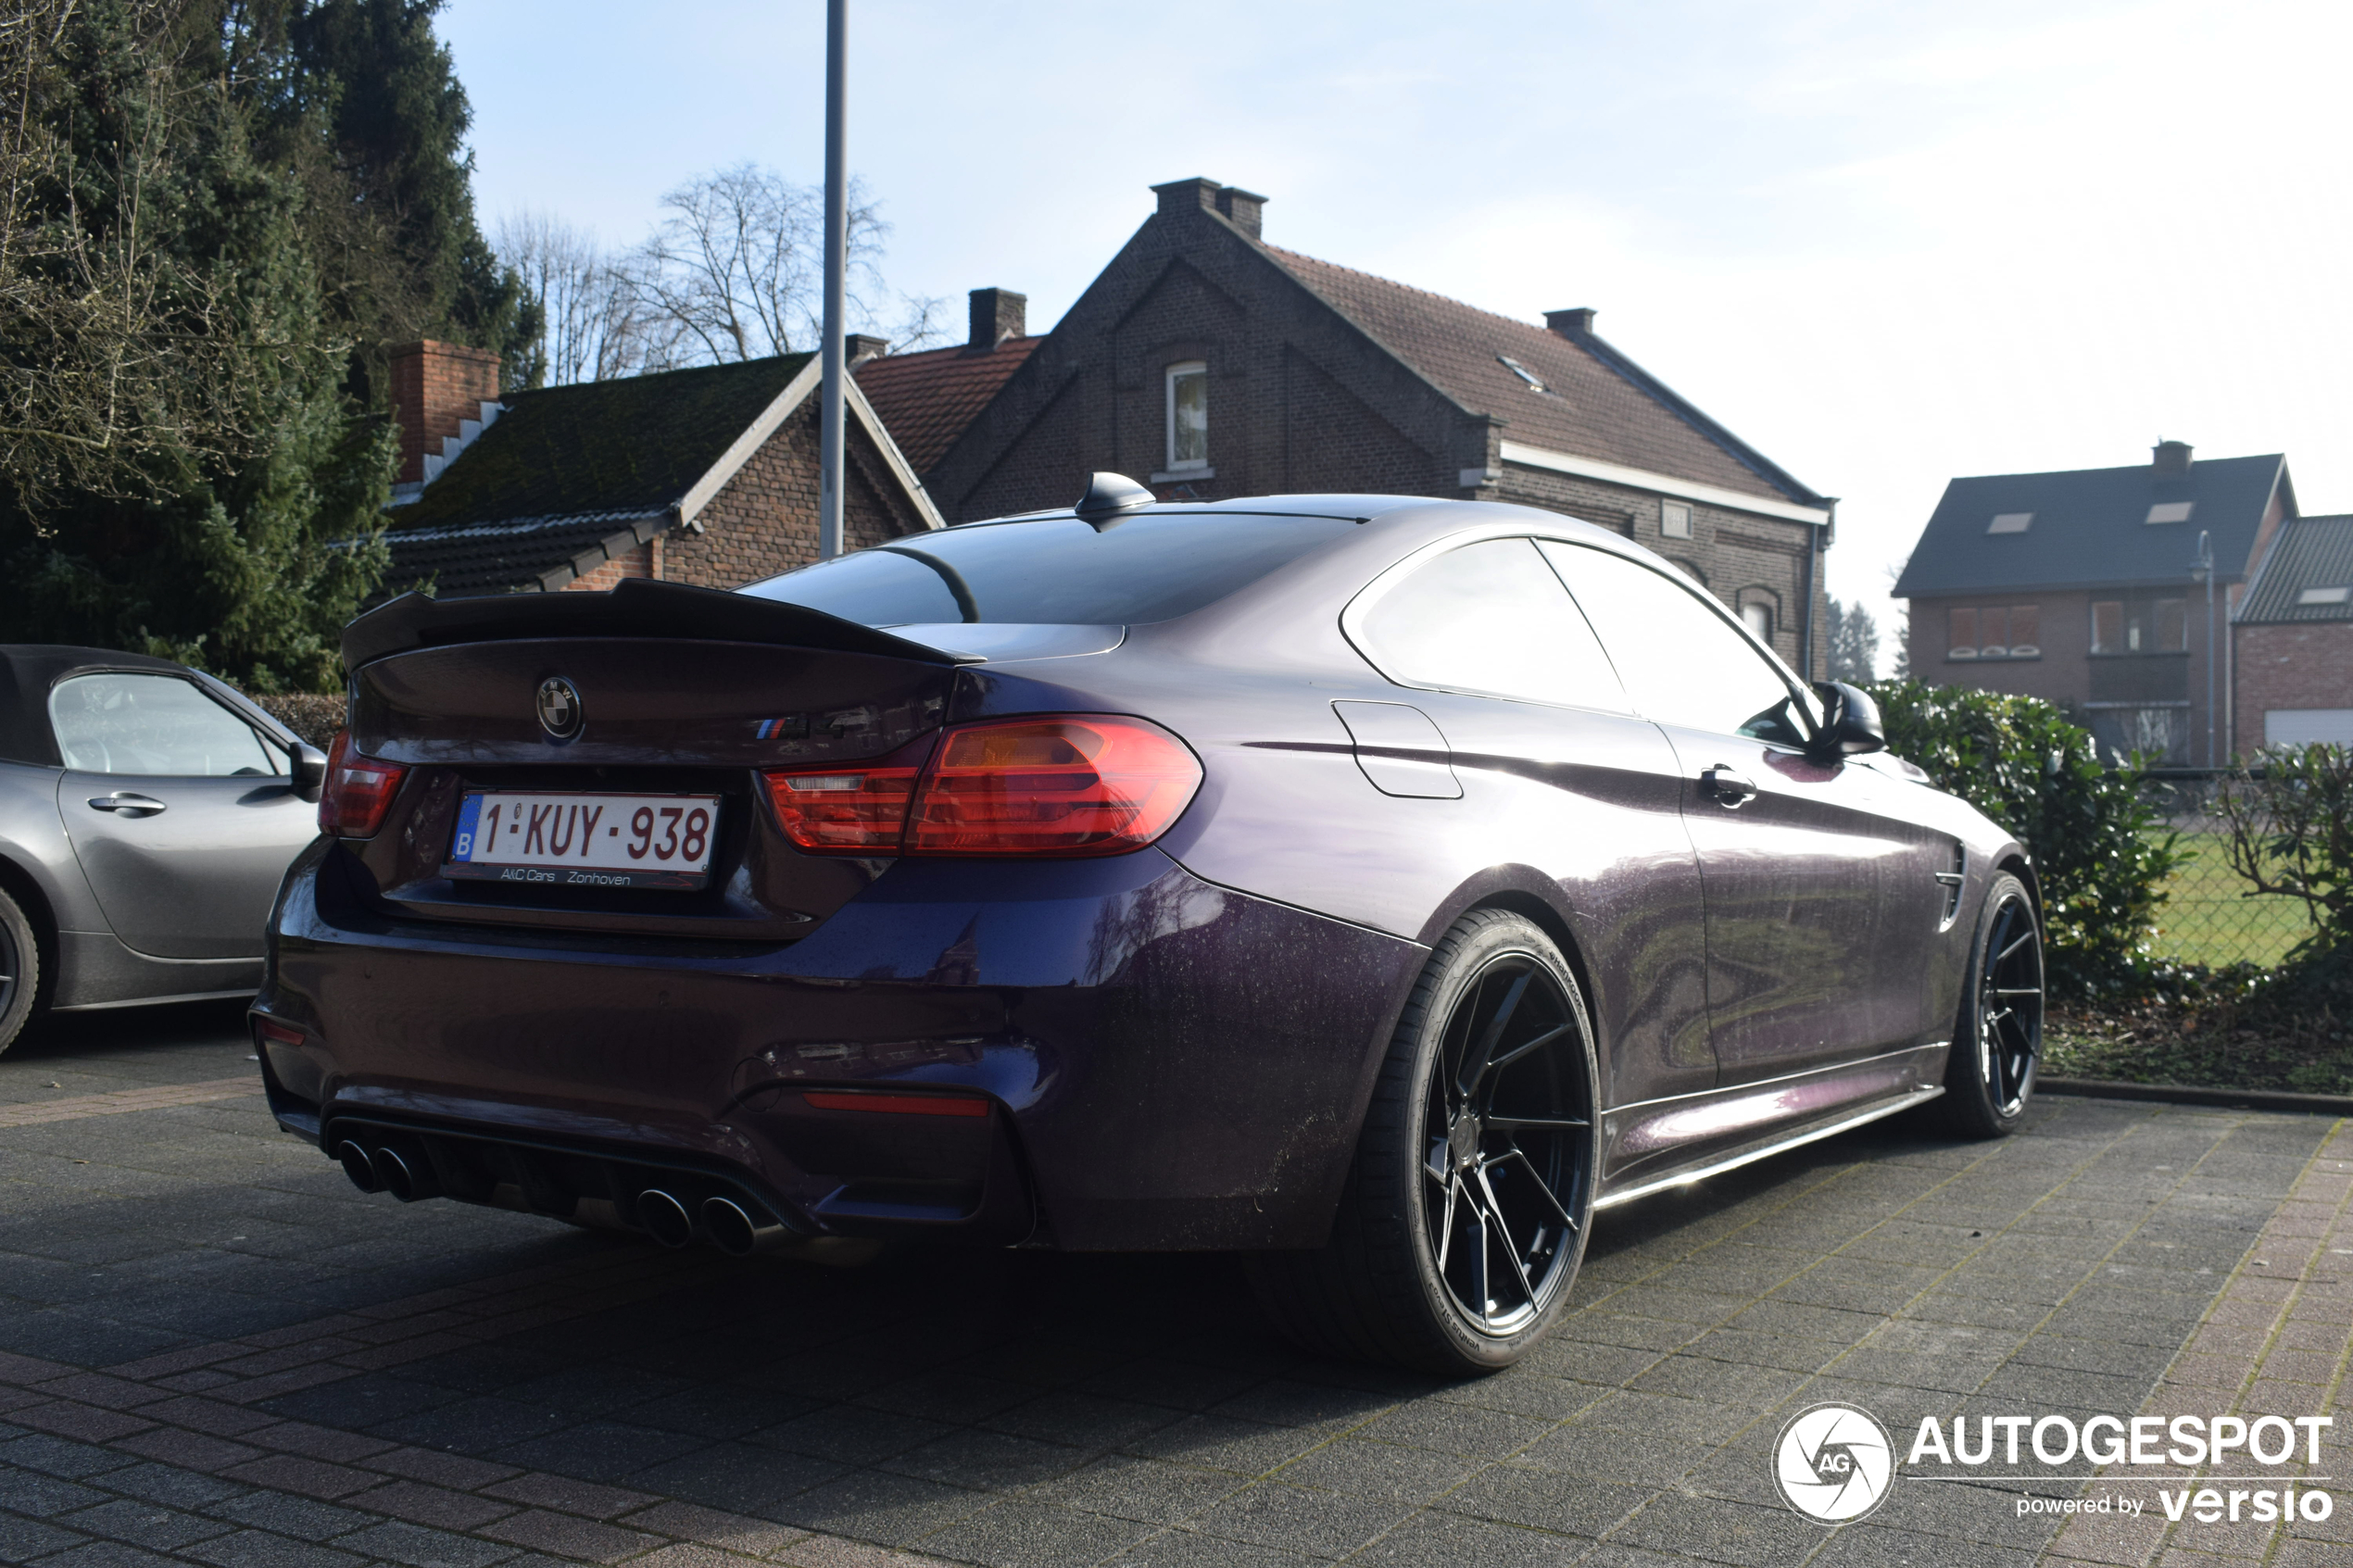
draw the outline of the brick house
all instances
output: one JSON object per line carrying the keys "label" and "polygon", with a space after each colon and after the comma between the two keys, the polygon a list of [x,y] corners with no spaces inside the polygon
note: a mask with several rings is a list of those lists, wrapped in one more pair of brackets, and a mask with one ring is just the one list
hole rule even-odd
{"label": "brick house", "polygon": [[[2235,732],[2231,704],[2235,667],[2229,628],[2254,565],[2296,507],[2287,465],[2280,454],[2194,461],[2190,445],[2170,440],[2155,446],[2150,463],[2120,468],[1955,478],[1949,483],[1893,592],[1910,605],[1908,656],[1912,673],[1928,682],[2036,696],[2073,709],[2109,756],[2151,751],[2176,766],[2226,762]],[[2196,566],[2201,533],[2210,539],[2215,593],[2211,714],[2206,586]]]}
{"label": "brick house", "polygon": [[[1165,498],[1218,498],[1270,493],[1364,492],[1515,501],[1608,525],[1674,559],[1733,606],[1795,666],[1820,668],[1799,651],[1821,623],[1820,550],[1830,540],[1834,502],[1805,486],[1597,336],[1591,309],[1552,311],[1541,327],[1266,245],[1262,234],[1265,197],[1200,178],[1153,187],[1158,207],[1049,334],[1022,340],[996,392],[919,471],[951,522],[1070,503],[1095,469],[1129,473]],[[978,356],[978,335],[962,350],[941,351],[934,374]],[[883,359],[861,377],[886,408],[875,375],[893,364]]]}
{"label": "brick house", "polygon": [[2266,746],[2323,742],[2353,746],[2353,515],[2287,518],[2264,553],[2233,619],[2235,750],[2248,757]]}
{"label": "brick house", "polygon": [[963,346],[866,358],[854,372],[862,390],[919,476],[932,468],[1043,339],[1026,334],[1026,295],[1003,288],[986,288],[970,291],[968,342]]}
{"label": "brick house", "polygon": [[[394,559],[383,587],[386,596],[423,583],[440,596],[609,588],[624,577],[653,577],[727,589],[813,561],[817,554],[819,356],[805,353],[498,395],[495,356],[428,341],[396,353],[392,375],[403,460],[386,536]],[[852,380],[848,383],[844,532],[851,548],[942,525],[908,462]],[[874,353],[879,342],[857,338],[851,353]]]}

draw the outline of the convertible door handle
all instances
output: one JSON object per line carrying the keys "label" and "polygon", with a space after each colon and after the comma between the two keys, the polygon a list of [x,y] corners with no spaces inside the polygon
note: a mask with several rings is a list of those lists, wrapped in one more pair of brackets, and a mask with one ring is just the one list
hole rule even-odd
{"label": "convertible door handle", "polygon": [[136,817],[145,817],[161,813],[168,809],[166,802],[132,792],[118,792],[109,796],[88,798],[87,805],[94,809]]}
{"label": "convertible door handle", "polygon": [[1753,782],[1722,764],[1705,769],[1701,775],[1702,785],[1719,804],[1735,809],[1755,796],[1757,792]]}

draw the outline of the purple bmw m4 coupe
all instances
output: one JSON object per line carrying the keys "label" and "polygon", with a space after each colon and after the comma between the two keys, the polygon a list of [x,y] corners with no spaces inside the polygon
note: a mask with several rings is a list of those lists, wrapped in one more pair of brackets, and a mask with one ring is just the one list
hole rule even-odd
{"label": "purple bmw m4 coupe", "polygon": [[502,1205],[741,1253],[835,1236],[950,1238],[991,1246],[1243,1251],[1272,1317],[1310,1347],[1452,1374],[1505,1366],[1541,1336],[1567,1298],[1594,1211],[1936,1099],[1968,1135],[2015,1127],[2034,1085],[2043,987],[2033,873],[2019,843],[1888,754],[1868,696],[1801,681],[1701,587],[1616,533],[1531,508],[1395,496],[1308,495],[1175,505],[1101,475],[1078,507],[913,535],[729,593],[637,580],[607,593],[391,602],[349,627],[350,709],[320,810],[324,831],[283,884],[253,1024],[274,1114],[372,1191]]}

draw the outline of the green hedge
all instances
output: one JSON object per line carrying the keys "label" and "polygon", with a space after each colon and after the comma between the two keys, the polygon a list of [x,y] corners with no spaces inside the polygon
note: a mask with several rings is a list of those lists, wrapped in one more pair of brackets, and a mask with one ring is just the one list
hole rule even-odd
{"label": "green hedge", "polygon": [[2100,762],[2090,734],[2042,699],[1903,680],[1874,684],[1869,688],[1881,706],[1891,750],[1924,770],[1937,785],[1969,801],[2027,846],[2042,892],[2050,980],[2056,991],[2076,995],[2138,989],[2158,966],[2149,946],[2163,884],[2181,859],[2175,840],[2140,788],[2138,768],[2109,769]]}

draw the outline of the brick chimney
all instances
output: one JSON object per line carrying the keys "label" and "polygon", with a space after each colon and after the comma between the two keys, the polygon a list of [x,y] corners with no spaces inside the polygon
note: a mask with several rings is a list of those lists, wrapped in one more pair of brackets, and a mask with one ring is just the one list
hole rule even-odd
{"label": "brick chimney", "polygon": [[2153,477],[2161,480],[2186,480],[2191,473],[2193,447],[2190,443],[2161,439],[2153,448]]}
{"label": "brick chimney", "polygon": [[968,351],[991,352],[1006,339],[1026,336],[1026,295],[1007,289],[991,287],[970,290]]}
{"label": "brick chimney", "polygon": [[1252,239],[1261,238],[1264,207],[1268,197],[1227,185],[1215,194],[1215,208]]}
{"label": "brick chimney", "polygon": [[1202,177],[1193,177],[1150,187],[1157,198],[1157,213],[1164,216],[1181,216],[1192,210],[1215,207],[1217,195],[1222,188],[1218,182]]}
{"label": "brick chimney", "polygon": [[395,347],[390,356],[390,386],[393,409],[400,433],[400,461],[395,483],[414,485],[426,480],[426,458],[443,458],[445,440],[463,440],[462,421],[484,421],[484,404],[496,405],[499,395],[499,357],[487,351],[428,340]]}
{"label": "brick chimney", "polygon": [[887,354],[889,346],[887,340],[875,335],[851,332],[845,335],[845,366],[852,370],[866,361]]}
{"label": "brick chimney", "polygon": [[1565,337],[1574,338],[1592,334],[1597,311],[1592,307],[1578,307],[1545,312],[1546,324],[1551,331]]}
{"label": "brick chimney", "polygon": [[1261,237],[1264,207],[1269,198],[1201,176],[1150,187],[1157,198],[1159,215],[1181,215],[1196,209],[1215,210],[1253,239]]}

